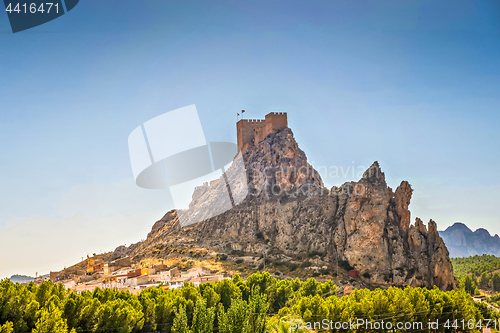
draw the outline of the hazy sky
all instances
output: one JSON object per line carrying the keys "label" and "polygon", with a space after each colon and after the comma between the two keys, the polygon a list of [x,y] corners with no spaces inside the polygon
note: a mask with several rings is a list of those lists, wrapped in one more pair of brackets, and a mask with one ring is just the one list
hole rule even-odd
{"label": "hazy sky", "polygon": [[321,172],[328,187],[359,178],[357,173],[378,159],[390,186],[394,188],[403,180],[409,181],[415,190],[411,206],[412,218],[434,219],[441,230],[459,220],[474,228],[485,227],[492,233],[500,233],[499,123],[500,117],[500,2],[496,1],[295,1],[83,0],[75,9],[58,19],[28,31],[12,34],[5,14],[0,13],[0,278],[16,273],[33,275],[59,270],[90,254],[144,239],[154,222],[172,207],[168,192],[138,189],[134,184],[126,140],[133,129],[159,114],[195,103],[208,141],[236,141],[235,124],[236,112],[245,108],[247,117],[261,118],[270,111],[286,111],[296,139],[314,166],[344,169],[345,176]]}

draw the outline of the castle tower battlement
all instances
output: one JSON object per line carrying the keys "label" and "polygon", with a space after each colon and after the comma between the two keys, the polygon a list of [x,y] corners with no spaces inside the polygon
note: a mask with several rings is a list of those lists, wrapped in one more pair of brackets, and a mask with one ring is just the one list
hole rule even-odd
{"label": "castle tower battlement", "polygon": [[237,137],[238,149],[243,153],[251,147],[256,145],[265,139],[267,135],[275,132],[284,127],[288,127],[287,122],[287,112],[271,112],[265,116],[265,119],[243,119],[237,122]]}

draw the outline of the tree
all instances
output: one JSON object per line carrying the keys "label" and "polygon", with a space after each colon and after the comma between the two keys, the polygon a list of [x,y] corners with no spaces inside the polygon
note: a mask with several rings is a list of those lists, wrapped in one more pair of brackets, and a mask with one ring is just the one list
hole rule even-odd
{"label": "tree", "polygon": [[36,299],[40,306],[40,307],[44,307],[46,302],[47,302],[51,295],[52,291],[53,283],[50,281],[44,281],[38,287],[36,291]]}
{"label": "tree", "polygon": [[215,315],[215,309],[213,308],[207,307],[207,303],[203,297],[199,297],[196,303],[195,309],[194,311],[193,322],[191,327],[192,333],[208,333],[213,331],[213,327]]}
{"label": "tree", "polygon": [[226,279],[221,280],[223,281],[218,281],[215,285],[215,290],[220,296],[220,301],[224,306],[225,309],[229,308],[231,304],[231,299],[241,299],[241,292],[239,288],[235,286],[232,280]]}
{"label": "tree", "polygon": [[325,298],[332,295],[336,295],[338,291],[338,287],[330,280],[328,280],[323,283],[320,284],[318,289],[317,290],[317,291],[321,296]]}
{"label": "tree", "polygon": [[12,333],[13,331],[13,323],[8,321],[3,325],[0,325],[0,333]]}
{"label": "tree", "polygon": [[255,286],[259,286],[260,292],[266,294],[268,297],[268,301],[271,305],[271,311],[277,311],[276,305],[276,301],[277,279],[273,277],[269,272],[260,272],[250,275],[247,279],[246,284],[251,291]]}
{"label": "tree", "polygon": [[272,333],[307,333],[312,331],[305,328],[298,328],[301,327],[305,327],[306,325],[302,319],[296,318],[292,318],[288,317],[282,318],[278,316],[272,316],[268,322],[267,327],[267,332]]}
{"label": "tree", "polygon": [[222,305],[219,306],[218,318],[219,330],[222,333],[251,333],[249,322],[249,308],[246,302],[240,299],[233,299],[231,305],[225,313]]}
{"label": "tree", "polygon": [[204,289],[202,295],[203,293],[203,298],[205,299],[207,303],[207,307],[215,307],[220,300],[221,299],[220,295],[216,292],[214,290],[210,285],[207,285]]}
{"label": "tree", "polygon": [[300,298],[294,306],[292,312],[301,314],[305,322],[317,321],[320,322],[328,316],[329,312],[328,305],[326,301],[318,295],[313,296],[309,296]]}
{"label": "tree", "polygon": [[[95,324],[101,304],[96,298],[87,297],[83,299],[81,306],[82,309],[79,316],[78,323],[79,327],[84,331],[90,331],[94,328]],[[90,297],[90,292],[89,295]]]}
{"label": "tree", "polygon": [[474,280],[474,278],[470,275],[468,275],[464,277],[460,282],[461,287],[463,287],[468,294],[475,295],[477,292],[477,284]]}
{"label": "tree", "polygon": [[142,309],[144,316],[144,325],[147,329],[152,331],[156,331],[155,315],[154,308],[155,310],[156,301],[155,303],[156,298],[154,296],[158,295],[154,292],[162,289],[156,288],[148,288],[147,292],[139,294],[139,300],[142,305]]}
{"label": "tree", "polygon": [[483,272],[485,273],[482,273],[480,278],[478,282],[480,287],[484,289],[485,288],[487,288],[490,283],[491,277],[489,273]]}
{"label": "tree", "polygon": [[236,284],[240,282],[244,282],[244,281],[240,276],[238,273],[235,273],[232,279],[233,283]]}
{"label": "tree", "polygon": [[144,318],[141,304],[135,297],[134,299],[127,301],[120,299],[116,299],[105,303],[100,306],[97,316],[97,320],[96,331],[103,331],[113,333],[130,333],[133,329],[141,330],[144,324]]}
{"label": "tree", "polygon": [[267,303],[265,294],[260,294],[260,290],[257,285],[252,291],[249,301],[250,317],[250,325],[252,329],[252,333],[264,333],[266,329],[266,316],[268,309],[270,305]]}
{"label": "tree", "polygon": [[156,325],[164,331],[168,331],[171,329],[175,315],[174,297],[173,292],[159,295],[156,302],[155,313],[155,321]]}
{"label": "tree", "polygon": [[496,257],[493,255],[480,255],[464,258],[453,258],[451,259],[453,266],[455,275],[459,277],[472,273],[478,276],[485,272],[493,272],[500,269],[500,258]]}
{"label": "tree", "polygon": [[495,273],[491,279],[492,288],[494,292],[500,292],[500,275],[499,273]]}
{"label": "tree", "polygon": [[389,312],[394,313],[404,314],[405,315],[400,315],[396,318],[393,318],[394,325],[396,325],[398,321],[403,322],[415,322],[415,319],[413,315],[416,312],[412,303],[410,299],[405,291],[397,288],[392,288],[391,303],[389,308]]}
{"label": "tree", "polygon": [[[132,333],[156,331],[173,332],[192,333],[210,333],[215,329],[221,333],[306,332],[311,330],[299,330],[293,322],[321,322],[325,318],[339,322],[355,322],[360,318],[376,321],[389,319],[401,322],[427,322],[434,320],[444,323],[448,320],[457,320],[466,322],[490,319],[497,323],[500,314],[489,309],[486,304],[471,302],[469,293],[476,293],[478,282],[473,274],[460,279],[462,288],[447,292],[434,288],[430,290],[423,288],[394,288],[370,290],[366,289],[355,290],[350,296],[336,297],[337,288],[330,280],[323,283],[311,280],[302,283],[299,279],[278,281],[266,273],[257,273],[244,281],[238,277],[213,284],[207,283],[196,287],[189,283],[181,289],[167,290],[160,288],[149,288],[141,292],[138,296],[128,292],[109,289],[77,294],[51,282],[44,283],[40,288],[33,283],[25,286],[6,280],[0,281],[0,333],[29,332],[42,333],[67,333],[70,328],[72,333],[82,332],[95,333]],[[493,274],[495,290],[500,288],[500,274]],[[492,305],[500,300],[500,294],[486,301]],[[280,314],[273,320],[265,315],[269,312]],[[222,299],[229,303],[226,308]],[[446,332],[444,326],[439,332]],[[480,281],[484,283],[484,275]]]}
{"label": "tree", "polygon": [[268,272],[259,272],[253,274],[247,278],[247,285],[250,289],[250,290],[254,288],[257,284],[262,292],[270,295],[275,292],[277,280]]}
{"label": "tree", "polygon": [[172,333],[191,333],[191,331],[188,326],[186,313],[185,306],[181,305],[176,312],[176,314],[174,320],[172,329]]}
{"label": "tree", "polygon": [[80,310],[77,305],[77,299],[76,294],[71,294],[66,300],[64,305],[63,308],[63,313],[69,327],[75,327],[78,325],[79,315],[79,310]]}
{"label": "tree", "polygon": [[277,285],[276,294],[275,301],[274,299],[273,310],[278,309],[278,310],[288,305],[288,303],[292,300],[294,293],[293,287],[291,282],[287,280],[280,280]]}
{"label": "tree", "polygon": [[320,289],[320,283],[314,278],[309,278],[302,286],[302,292],[303,296],[315,296],[318,292],[319,287]]}
{"label": "tree", "polygon": [[58,308],[54,302],[50,302],[47,307],[42,308],[39,313],[40,318],[37,321],[33,333],[68,333],[68,327],[65,319],[62,318],[62,311]]}

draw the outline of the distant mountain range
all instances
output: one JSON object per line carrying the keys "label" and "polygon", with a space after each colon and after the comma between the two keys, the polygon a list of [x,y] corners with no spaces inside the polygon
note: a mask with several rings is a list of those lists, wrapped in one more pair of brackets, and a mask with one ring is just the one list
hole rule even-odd
{"label": "distant mountain range", "polygon": [[17,275],[12,275],[10,278],[11,281],[15,283],[29,282],[34,281],[34,278],[29,276],[23,275],[19,275],[15,274]]}
{"label": "distant mountain range", "polygon": [[463,223],[456,223],[444,231],[440,231],[439,233],[446,245],[450,253],[450,257],[465,257],[477,255],[488,254],[498,256],[500,256],[500,238],[498,235],[492,236],[487,230],[482,228],[478,229],[474,232]]}

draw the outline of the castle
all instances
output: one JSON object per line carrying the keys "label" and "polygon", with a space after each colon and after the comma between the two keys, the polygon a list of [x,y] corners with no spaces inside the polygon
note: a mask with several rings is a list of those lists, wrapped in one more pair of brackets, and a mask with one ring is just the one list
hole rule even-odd
{"label": "castle", "polygon": [[284,127],[287,127],[287,114],[283,112],[271,112],[265,116],[265,120],[259,119],[242,119],[237,122],[237,138],[238,150],[244,153],[250,148],[256,145],[265,139],[269,134],[274,133],[278,130]]}

